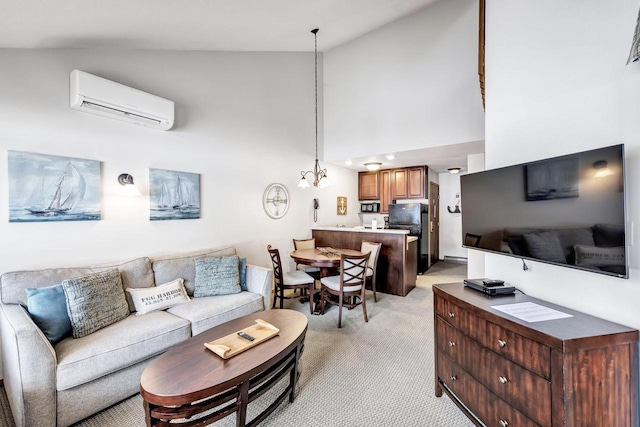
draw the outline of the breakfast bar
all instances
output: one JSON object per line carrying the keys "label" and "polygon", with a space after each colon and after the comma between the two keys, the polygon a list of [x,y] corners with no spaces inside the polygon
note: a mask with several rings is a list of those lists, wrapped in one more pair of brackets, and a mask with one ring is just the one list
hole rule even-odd
{"label": "breakfast bar", "polygon": [[359,250],[363,241],[382,243],[377,266],[377,278],[376,291],[401,296],[405,296],[416,286],[417,272],[417,238],[408,235],[408,230],[390,229],[376,229],[337,227],[313,227],[311,236],[316,239],[316,247],[332,247]]}

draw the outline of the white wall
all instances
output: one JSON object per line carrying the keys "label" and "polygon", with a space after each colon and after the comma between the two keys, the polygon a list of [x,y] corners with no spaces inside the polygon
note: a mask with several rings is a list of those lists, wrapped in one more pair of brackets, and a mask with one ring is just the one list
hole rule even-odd
{"label": "white wall", "polygon": [[[637,190],[640,185],[640,118],[640,62],[625,66],[638,14],[638,0],[587,0],[519,2],[503,0],[493,2],[487,7],[486,36],[486,165],[488,169],[548,157],[621,143],[625,143],[626,157],[628,220],[640,225],[640,198]],[[638,237],[629,249],[630,278],[626,280],[528,261],[529,272],[523,272],[521,259],[486,254],[486,270],[489,277],[502,278],[531,295],[637,328],[640,324],[637,303],[640,299],[640,276],[638,254]]]}
{"label": "white wall", "polygon": [[[286,255],[292,248],[292,238],[309,236],[313,221],[312,198],[320,198],[319,224],[358,223],[357,172],[326,164],[334,186],[325,189],[298,189],[299,171],[312,169],[314,156],[314,112],[313,53],[225,53],[105,50],[0,50],[0,164],[7,165],[7,149],[98,160],[102,162],[102,196],[103,220],[90,222],[8,223],[7,167],[0,167],[0,272],[123,260],[231,244],[252,263],[265,266],[270,264],[265,245],[273,244]],[[174,130],[162,132],[69,109],[69,72],[75,68],[85,71],[176,101],[176,126]],[[149,167],[201,173],[201,219],[149,222],[148,197],[126,198],[118,195],[117,175],[131,173],[143,192],[148,191],[148,171]],[[290,194],[290,209],[284,218],[275,221],[265,214],[262,205],[263,190],[272,182],[284,183]],[[349,216],[337,216],[336,196],[348,196]]]}
{"label": "white wall", "polygon": [[440,257],[442,260],[446,256],[467,258],[467,249],[462,247],[462,230],[461,213],[450,213],[447,208],[448,206],[451,210],[455,210],[456,201],[456,197],[460,192],[460,178],[458,174],[443,173],[439,174],[440,198]]}
{"label": "white wall", "polygon": [[325,106],[325,155],[328,160],[335,161],[381,153],[396,152],[484,139],[484,120],[477,74],[478,18],[478,0],[446,0],[434,4],[416,13],[387,25],[360,38],[326,52],[324,56]]}

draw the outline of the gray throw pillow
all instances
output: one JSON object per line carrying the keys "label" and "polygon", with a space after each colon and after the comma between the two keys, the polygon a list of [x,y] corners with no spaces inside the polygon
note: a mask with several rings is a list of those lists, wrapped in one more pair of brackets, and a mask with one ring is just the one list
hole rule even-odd
{"label": "gray throw pillow", "polygon": [[66,295],[67,309],[72,328],[73,338],[81,338],[125,318],[130,314],[127,300],[122,287],[122,281],[118,269],[114,269],[62,281],[62,286]]}
{"label": "gray throw pillow", "polygon": [[523,237],[529,252],[533,257],[553,262],[562,263],[566,263],[566,259],[559,239],[555,231],[524,234]]}
{"label": "gray throw pillow", "polygon": [[232,256],[230,257],[204,258],[196,259],[195,264],[196,268],[194,297],[199,297],[232,294],[241,292],[239,277],[239,256]]}

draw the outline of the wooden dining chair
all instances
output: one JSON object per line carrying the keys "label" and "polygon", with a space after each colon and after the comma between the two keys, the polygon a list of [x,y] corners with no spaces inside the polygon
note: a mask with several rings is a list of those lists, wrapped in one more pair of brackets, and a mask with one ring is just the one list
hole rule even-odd
{"label": "wooden dining chair", "polygon": [[382,244],[383,243],[379,243],[364,241],[362,241],[361,246],[361,253],[369,253],[368,267],[366,273],[366,285],[370,284],[373,294],[374,298],[374,302],[377,302],[376,288],[377,280],[377,264]]}
{"label": "wooden dining chair", "polygon": [[[367,265],[369,258],[369,253],[361,255],[353,256],[341,254],[340,267],[340,274],[336,276],[330,276],[321,278],[321,312],[324,313],[325,306],[325,302],[339,306],[338,323],[338,327],[341,328],[342,311],[343,307],[353,308],[361,303],[365,322],[369,322],[366,310],[365,289],[365,285]],[[337,301],[330,296],[337,296]],[[357,302],[356,296],[361,300]]]}
{"label": "wooden dining chair", "polygon": [[[273,265],[275,289],[274,290],[274,296],[272,308],[275,308],[277,299],[279,298],[279,308],[282,309],[284,304],[284,299],[297,298],[294,296],[285,296],[285,290],[308,289],[309,295],[313,295],[315,284],[315,279],[303,271],[297,270],[287,273],[283,272],[279,249],[273,249],[271,245],[266,246]],[[313,314],[313,299],[311,296],[310,301],[310,313]]]}
{"label": "wooden dining chair", "polygon": [[[315,238],[311,238],[307,239],[293,239],[294,250],[309,249],[315,249],[316,246],[316,242]],[[296,264],[298,270],[301,270],[309,274],[317,280],[321,279],[320,278],[320,268],[303,264]]]}

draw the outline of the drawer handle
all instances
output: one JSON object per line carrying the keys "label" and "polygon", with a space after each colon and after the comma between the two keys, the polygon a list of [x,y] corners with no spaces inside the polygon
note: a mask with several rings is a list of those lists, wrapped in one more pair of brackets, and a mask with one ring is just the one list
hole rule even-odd
{"label": "drawer handle", "polygon": [[500,427],[508,427],[508,422],[504,420],[500,420],[499,423]]}
{"label": "drawer handle", "polygon": [[505,384],[509,381],[508,380],[507,378],[503,376],[499,376],[499,381],[501,384]]}
{"label": "drawer handle", "polygon": [[455,342],[451,341],[448,342],[448,343],[450,347],[454,347],[455,346]]}
{"label": "drawer handle", "polygon": [[455,316],[456,315],[452,312],[448,312],[448,317],[450,318],[454,318]]}
{"label": "drawer handle", "polygon": [[452,381],[453,381],[457,380],[457,376],[453,375],[452,375],[448,378]]}
{"label": "drawer handle", "polygon": [[501,339],[498,339],[498,343],[499,347],[505,347],[507,343],[507,342]]}

